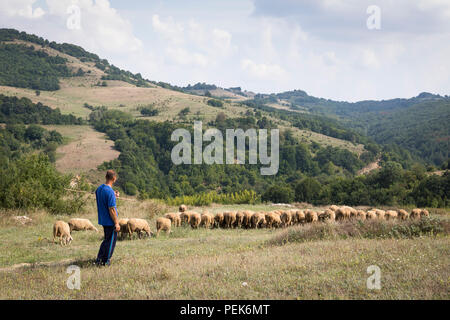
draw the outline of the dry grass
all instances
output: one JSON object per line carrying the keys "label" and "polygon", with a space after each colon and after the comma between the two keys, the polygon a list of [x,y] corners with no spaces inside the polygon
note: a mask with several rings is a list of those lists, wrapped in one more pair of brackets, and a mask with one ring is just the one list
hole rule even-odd
{"label": "dry grass", "polygon": [[352,220],[344,222],[336,222],[318,223],[295,226],[291,228],[288,228],[269,241],[268,244],[280,245],[292,242],[302,242],[322,240],[334,240],[352,238],[356,238],[360,239],[365,238],[373,239],[398,238],[411,238],[425,236],[431,236],[438,237],[450,235],[450,222],[448,219],[434,218],[426,218],[428,219],[399,221],[371,220],[364,221],[358,220]]}
{"label": "dry grass", "polygon": [[94,130],[91,126],[64,125],[46,125],[45,128],[49,130],[55,130],[59,132],[65,137],[69,137],[69,143],[58,147],[56,165],[57,170],[64,173],[84,173],[96,168],[105,161],[109,161],[118,158],[120,153],[113,149],[114,142],[107,139],[104,134]]}

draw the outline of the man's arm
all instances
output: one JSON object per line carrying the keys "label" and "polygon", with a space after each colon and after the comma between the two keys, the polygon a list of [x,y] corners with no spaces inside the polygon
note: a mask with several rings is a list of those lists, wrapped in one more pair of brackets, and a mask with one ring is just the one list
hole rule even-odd
{"label": "man's arm", "polygon": [[116,231],[120,231],[120,227],[118,221],[118,219],[115,207],[111,207],[110,206],[109,211],[110,216],[114,223]]}

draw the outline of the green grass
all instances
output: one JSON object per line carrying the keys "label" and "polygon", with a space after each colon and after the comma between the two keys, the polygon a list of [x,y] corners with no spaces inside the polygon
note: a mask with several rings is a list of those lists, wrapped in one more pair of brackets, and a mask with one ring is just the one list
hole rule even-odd
{"label": "green grass", "polygon": [[[50,242],[53,221],[57,219],[69,220],[69,216],[51,216],[43,212],[30,213],[33,221],[30,225],[20,226],[13,223],[7,215],[18,214],[1,212],[0,227],[0,273],[0,299],[351,299],[449,299],[450,255],[448,235],[397,238],[393,237],[372,239],[353,237],[290,242],[275,246],[270,242],[281,237],[287,230],[200,229],[194,230],[188,227],[176,228],[170,236],[163,233],[158,237],[118,241],[111,266],[106,268],[98,268],[92,265],[98,249],[102,235],[94,232],[73,232],[74,242],[66,248]],[[161,213],[175,209],[146,202],[123,201],[119,211],[123,217],[137,216],[148,219],[154,232],[155,211]],[[65,270],[70,263],[81,266],[81,290],[70,290],[65,286],[69,275]],[[377,265],[382,269],[381,290],[370,290],[366,289],[367,269],[371,265]],[[271,206],[214,206],[205,209],[211,212],[239,209],[271,210]],[[54,266],[36,265],[9,271],[4,269],[19,263],[34,263],[38,262],[57,262]],[[95,214],[91,203],[85,216],[96,224]],[[439,219],[448,219],[445,212]]]}

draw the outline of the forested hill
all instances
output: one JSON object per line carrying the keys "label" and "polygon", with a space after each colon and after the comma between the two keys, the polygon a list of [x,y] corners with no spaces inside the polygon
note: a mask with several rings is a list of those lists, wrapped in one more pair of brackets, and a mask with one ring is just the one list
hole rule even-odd
{"label": "forested hill", "polygon": [[337,118],[348,126],[374,139],[377,143],[385,145],[395,145],[409,150],[416,160],[440,166],[448,159],[450,132],[450,97],[437,95],[424,92],[415,97],[408,99],[394,99],[378,101],[369,100],[352,103],[313,97],[301,90],[296,90],[275,94],[259,94],[255,96],[254,101],[260,104],[282,103],[289,104],[291,110],[300,110],[304,112]]}
{"label": "forested hill", "polygon": [[60,89],[59,82],[60,77],[83,76],[85,72],[81,68],[72,71],[68,68],[66,59],[58,55],[55,57],[50,55],[43,50],[34,50],[33,46],[21,43],[21,41],[31,44],[40,45],[43,49],[50,48],[62,53],[77,58],[84,63],[88,62],[93,64],[105,73],[101,80],[121,80],[135,85],[144,87],[148,86],[148,81],[143,79],[140,74],[134,74],[128,71],[123,70],[111,64],[105,59],[101,59],[95,54],[88,52],[79,46],[71,44],[65,43],[60,44],[40,37],[13,29],[6,29],[4,28],[0,30],[0,60],[3,62],[0,65],[0,85],[4,85],[43,90],[56,90]]}

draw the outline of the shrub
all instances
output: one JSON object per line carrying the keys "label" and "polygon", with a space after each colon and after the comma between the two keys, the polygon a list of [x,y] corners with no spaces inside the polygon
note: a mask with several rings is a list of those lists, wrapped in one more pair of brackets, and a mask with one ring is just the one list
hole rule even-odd
{"label": "shrub", "polygon": [[262,198],[263,201],[270,201],[276,203],[289,203],[293,202],[294,198],[294,191],[288,186],[271,186],[267,191],[263,193]]}
{"label": "shrub", "polygon": [[203,193],[190,196],[179,196],[172,198],[166,198],[166,204],[175,206],[183,204],[195,206],[200,206],[209,205],[213,203],[228,204],[254,204],[260,201],[256,193],[252,190],[245,190],[241,191],[232,193],[225,193],[219,194],[216,192]]}
{"label": "shrub", "polygon": [[215,99],[209,99],[207,102],[208,105],[215,107],[222,108],[223,106],[223,102],[219,100]]}
{"label": "shrub", "polygon": [[37,155],[32,155],[0,163],[0,207],[10,209],[29,209],[42,208],[50,210],[53,213],[59,213],[70,214],[82,210],[86,201],[81,201],[82,195],[75,192],[67,193],[71,178],[69,175],[61,175],[51,164],[47,156],[42,154]]}
{"label": "shrub", "polygon": [[126,182],[123,187],[126,194],[133,196],[136,195],[138,190],[137,189],[136,185],[130,182]]}

